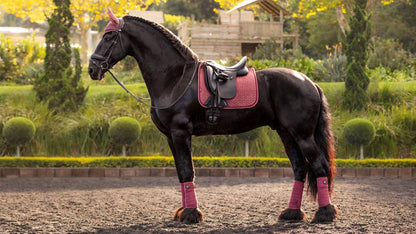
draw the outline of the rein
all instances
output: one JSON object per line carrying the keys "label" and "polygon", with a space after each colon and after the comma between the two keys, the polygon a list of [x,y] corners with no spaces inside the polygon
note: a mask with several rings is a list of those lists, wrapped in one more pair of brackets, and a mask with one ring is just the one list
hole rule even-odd
{"label": "rein", "polygon": [[[198,66],[198,64],[196,64],[191,78],[187,85],[183,91],[178,97],[177,99],[170,104],[166,106],[158,106],[150,105],[144,102],[143,100],[148,100],[151,98],[146,98],[138,97],[135,95],[126,87],[124,85],[111,71],[112,70],[108,69],[107,70],[116,82],[128,93],[134,98],[141,103],[153,109],[167,109],[175,105],[184,95],[191,85],[194,79]],[[187,69],[187,64],[185,64],[181,78],[185,75],[186,67]]]}
{"label": "rein", "polygon": [[[198,69],[198,63],[194,63],[195,67],[191,78],[187,85],[183,91],[178,97],[177,99],[170,104],[166,106],[156,106],[147,104],[144,100],[149,100],[149,98],[138,97],[129,90],[111,71],[112,66],[109,61],[111,57],[114,47],[119,41],[122,49],[124,51],[123,45],[121,37],[121,33],[124,26],[124,23],[122,19],[119,19],[119,26],[117,30],[114,30],[117,34],[111,45],[107,49],[104,54],[104,56],[96,54],[95,53],[91,55],[90,61],[101,70],[102,73],[108,72],[119,85],[128,93],[139,102],[153,109],[167,109],[175,105],[184,95],[191,85],[194,79],[196,73]],[[182,74],[180,81],[184,77],[188,63],[185,63]],[[99,66],[93,59],[104,61]],[[105,58],[105,56],[108,52],[108,54]]]}

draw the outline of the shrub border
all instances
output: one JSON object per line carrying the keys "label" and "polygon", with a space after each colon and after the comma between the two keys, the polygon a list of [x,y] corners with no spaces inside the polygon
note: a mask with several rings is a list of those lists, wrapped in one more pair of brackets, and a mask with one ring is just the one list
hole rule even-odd
{"label": "shrub border", "polygon": [[[0,157],[0,167],[24,168],[28,167],[33,168],[44,167],[48,168],[75,167],[89,167],[120,168],[131,168],[174,167],[174,161],[172,156],[145,156],[123,157],[116,157],[113,156],[109,157]],[[200,168],[273,168],[292,167],[288,158],[254,157],[193,157],[195,167]],[[363,160],[341,159],[336,159],[336,166],[344,168],[401,168],[416,167],[416,159],[367,159]]]}

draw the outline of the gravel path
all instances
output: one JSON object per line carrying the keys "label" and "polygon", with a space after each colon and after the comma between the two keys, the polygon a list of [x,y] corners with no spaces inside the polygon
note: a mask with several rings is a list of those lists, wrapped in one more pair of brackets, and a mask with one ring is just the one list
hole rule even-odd
{"label": "gravel path", "polygon": [[[172,177],[144,177],[134,178],[0,178],[0,233],[13,232],[33,233],[46,232],[139,233],[168,233],[172,232],[191,233],[307,233],[311,232],[320,233],[374,232],[379,233],[416,233],[416,178],[350,178],[337,178],[335,182],[336,196],[333,200],[341,212],[339,220],[331,224],[289,223],[276,222],[279,212],[287,206],[293,180],[286,178],[231,178],[205,177],[197,178],[197,193],[200,206],[205,215],[205,221],[199,224],[185,225],[172,220],[174,210],[180,206],[180,187],[177,179]],[[302,206],[310,220],[315,212],[317,204],[309,199],[305,199]]]}

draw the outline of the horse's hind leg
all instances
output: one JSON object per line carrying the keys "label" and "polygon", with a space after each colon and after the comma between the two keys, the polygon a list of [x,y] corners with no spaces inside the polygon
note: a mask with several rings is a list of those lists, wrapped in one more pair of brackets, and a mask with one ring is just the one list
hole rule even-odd
{"label": "horse's hind leg", "polygon": [[295,176],[292,192],[288,207],[280,213],[278,220],[283,221],[296,222],[305,220],[305,214],[301,207],[302,199],[304,184],[307,172],[306,164],[305,159],[302,154],[297,144],[293,138],[290,134],[286,134],[281,131],[279,133],[284,144],[286,152],[291,162],[292,166]]}
{"label": "horse's hind leg", "polygon": [[318,202],[319,208],[314,217],[312,221],[314,223],[324,223],[331,222],[337,219],[338,213],[336,206],[332,205],[330,200],[329,187],[329,182],[328,178],[330,173],[329,164],[325,157],[324,153],[318,147],[313,136],[307,138],[302,140],[298,140],[298,145],[302,152],[305,156],[308,161],[309,166],[308,175],[308,180],[314,180],[313,183],[309,182],[310,185],[314,191],[312,191],[312,195],[317,193],[318,197]]}
{"label": "horse's hind leg", "polygon": [[184,130],[172,130],[171,137],[168,136],[168,142],[174,156],[177,172],[181,187],[182,201],[182,206],[175,211],[174,219],[181,222],[186,223],[197,223],[203,220],[203,214],[198,208],[198,203],[195,190],[196,186],[194,182],[194,170],[191,153],[191,135]]}

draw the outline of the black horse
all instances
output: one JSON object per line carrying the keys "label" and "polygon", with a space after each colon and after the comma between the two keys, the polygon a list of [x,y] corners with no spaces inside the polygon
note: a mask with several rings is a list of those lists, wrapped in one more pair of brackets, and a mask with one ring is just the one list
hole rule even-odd
{"label": "black horse", "polygon": [[301,221],[306,218],[301,208],[302,195],[305,181],[308,175],[308,190],[313,197],[318,199],[319,208],[311,222],[333,222],[337,217],[337,208],[330,203],[330,195],[333,189],[333,180],[335,173],[335,154],[330,115],[327,101],[320,87],[303,74],[289,69],[281,68],[271,68],[256,72],[259,92],[258,102],[253,108],[232,110],[221,109],[221,118],[215,126],[206,122],[206,110],[198,102],[198,84],[195,78],[196,70],[200,63],[197,56],[173,34],[162,26],[138,17],[128,16],[119,19],[109,10],[110,23],[108,24],[102,39],[91,57],[88,71],[92,79],[100,80],[110,68],[128,55],[136,59],[140,68],[151,98],[151,117],[158,129],[166,136],[174,158],[182,193],[182,207],[176,210],[175,219],[185,223],[193,223],[201,221],[203,217],[196,198],[194,179],[195,175],[191,150],[191,135],[232,134],[244,132],[258,127],[267,125],[276,130],[280,136],[292,165],[295,177],[292,193],[288,207],[280,213],[279,220]]}

